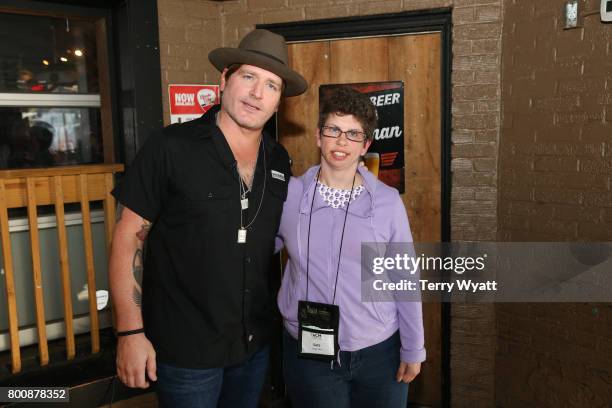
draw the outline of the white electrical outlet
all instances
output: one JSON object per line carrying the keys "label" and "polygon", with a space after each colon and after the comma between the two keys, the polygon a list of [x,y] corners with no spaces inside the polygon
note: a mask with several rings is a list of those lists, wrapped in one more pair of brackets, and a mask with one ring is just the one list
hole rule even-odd
{"label": "white electrical outlet", "polygon": [[578,0],[567,0],[565,7],[565,29],[577,27],[578,21]]}
{"label": "white electrical outlet", "polygon": [[601,0],[601,6],[600,11],[601,17],[601,21],[606,22],[612,22],[612,0]]}

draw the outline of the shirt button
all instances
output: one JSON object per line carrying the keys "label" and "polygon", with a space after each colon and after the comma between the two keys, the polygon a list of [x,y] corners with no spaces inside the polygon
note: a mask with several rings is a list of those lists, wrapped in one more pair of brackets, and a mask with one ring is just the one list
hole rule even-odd
{"label": "shirt button", "polygon": [[251,334],[248,336],[248,342],[251,342],[254,336],[255,335]]}

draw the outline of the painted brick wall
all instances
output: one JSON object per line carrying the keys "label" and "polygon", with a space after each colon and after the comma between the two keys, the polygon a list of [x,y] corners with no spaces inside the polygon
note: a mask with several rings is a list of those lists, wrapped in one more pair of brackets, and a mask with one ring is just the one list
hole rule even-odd
{"label": "painted brick wall", "polygon": [[[612,204],[612,51],[610,45],[612,38],[612,25],[600,23],[598,15],[586,17],[583,28],[562,30],[562,1],[546,0],[535,3],[524,2],[509,3],[505,15],[503,75],[503,143],[501,147],[500,202],[500,237],[505,240],[612,240],[612,220],[610,216]],[[598,10],[599,0],[580,1],[583,11]]]}
{"label": "painted brick wall", "polygon": [[[453,91],[452,114],[452,151],[451,237],[453,241],[469,240],[495,240],[497,229],[497,156],[500,125],[501,87],[501,56],[502,2],[486,0],[455,0],[453,4],[453,56],[452,77]],[[494,407],[496,333],[495,328],[495,308],[491,305],[467,305],[451,304],[451,399],[453,407]]]}
{"label": "painted brick wall", "polygon": [[[563,0],[540,0],[536,2],[520,1],[505,1],[503,31],[502,88],[503,112],[499,175],[499,238],[508,241],[612,241],[612,49],[612,25],[600,23],[598,15],[586,17],[581,28],[563,31]],[[609,305],[586,304],[497,305],[498,348],[496,358],[496,402],[499,407],[527,406],[550,407],[608,407],[612,398],[612,310]],[[599,0],[581,0],[578,5],[582,12],[599,9]]]}
{"label": "painted brick wall", "polygon": [[[452,195],[451,218],[453,240],[494,240],[497,232],[497,156],[500,127],[502,6],[500,0],[240,0],[218,2],[205,0],[158,0],[164,111],[165,122],[169,123],[168,114],[167,87],[169,83],[217,83],[219,74],[207,60],[208,52],[218,46],[236,46],[242,36],[259,23],[272,23],[385,13],[453,6],[453,70]],[[454,407],[494,406],[494,361],[495,355],[494,308],[490,306],[467,306],[453,305],[452,363],[452,394]]]}

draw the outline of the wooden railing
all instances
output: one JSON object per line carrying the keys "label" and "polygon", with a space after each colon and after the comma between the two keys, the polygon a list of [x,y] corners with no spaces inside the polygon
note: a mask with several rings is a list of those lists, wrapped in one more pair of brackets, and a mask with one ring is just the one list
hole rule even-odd
{"label": "wooden railing", "polygon": [[114,185],[113,173],[123,171],[123,165],[110,164],[19,170],[8,170],[0,171],[0,234],[4,261],[12,369],[13,374],[21,371],[21,360],[17,306],[17,293],[15,293],[14,272],[9,229],[8,209],[27,207],[33,272],[35,310],[40,366],[46,366],[49,361],[49,356],[43,295],[42,276],[37,211],[37,205],[54,205],[57,224],[57,233],[63,301],[66,348],[67,359],[72,359],[75,355],[75,337],[73,325],[73,310],[71,293],[71,278],[67,236],[63,204],[80,203],[82,216],[83,236],[87,276],[91,341],[91,353],[97,353],[100,349],[99,323],[98,319],[90,208],[90,201],[103,201],[104,210],[106,247],[109,252],[115,218],[115,202],[110,193]]}

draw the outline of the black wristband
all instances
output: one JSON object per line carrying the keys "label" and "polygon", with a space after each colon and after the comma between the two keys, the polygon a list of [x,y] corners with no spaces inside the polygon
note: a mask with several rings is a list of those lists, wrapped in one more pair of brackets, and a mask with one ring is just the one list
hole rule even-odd
{"label": "black wristband", "polygon": [[136,334],[143,333],[145,332],[144,328],[139,328],[141,329],[130,330],[126,331],[116,332],[116,336],[118,337],[122,337],[131,335]]}

